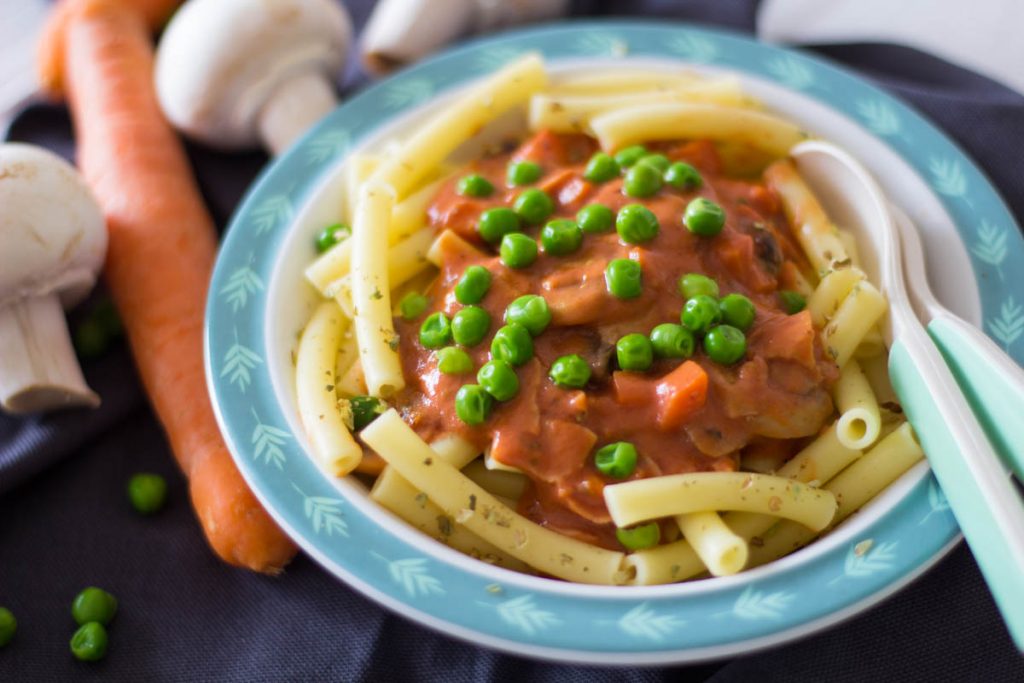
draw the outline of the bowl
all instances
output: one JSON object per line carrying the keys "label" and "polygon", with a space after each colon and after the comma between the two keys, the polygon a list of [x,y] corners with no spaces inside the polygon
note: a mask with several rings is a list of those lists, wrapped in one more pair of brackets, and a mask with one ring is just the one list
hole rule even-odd
{"label": "bowl", "polygon": [[[625,66],[737,74],[746,90],[779,114],[854,152],[923,232],[930,273],[957,273],[934,283],[939,299],[962,317],[1006,338],[1023,314],[1002,274],[1024,255],[1011,215],[977,168],[940,132],[906,106],[844,70],[807,55],[764,45],[738,35],[681,24],[618,22],[573,22],[490,37],[438,56],[371,87],[341,106],[263,173],[235,214],[218,258],[207,311],[206,350],[210,390],[225,439],[243,475],[270,514],[302,548],[342,581],[396,612],[453,636],[518,654],[585,663],[645,664],[689,662],[748,652],[812,633],[868,608],[921,574],[957,542],[958,531],[943,494],[922,462],[828,536],[783,559],[736,576],[651,587],[586,586],[519,574],[479,562],[423,535],[369,499],[366,487],[354,478],[336,479],[320,469],[312,457],[297,415],[293,359],[297,338],[319,298],[301,274],[313,257],[314,233],[338,219],[345,159],[352,151],[372,151],[414,130],[419,121],[469,83],[528,50],[542,52],[552,76]],[[484,137],[522,125],[522,116],[501,119]],[[470,158],[481,139],[458,152]]]}

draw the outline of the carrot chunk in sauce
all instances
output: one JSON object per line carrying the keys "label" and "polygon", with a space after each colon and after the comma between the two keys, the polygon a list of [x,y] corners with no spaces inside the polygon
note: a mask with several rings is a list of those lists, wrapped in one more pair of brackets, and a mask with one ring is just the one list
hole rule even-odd
{"label": "carrot chunk in sauce", "polygon": [[656,393],[658,401],[658,423],[661,428],[667,430],[675,429],[682,425],[690,416],[703,407],[707,397],[708,376],[701,366],[692,361],[686,361],[661,379],[656,386]]}

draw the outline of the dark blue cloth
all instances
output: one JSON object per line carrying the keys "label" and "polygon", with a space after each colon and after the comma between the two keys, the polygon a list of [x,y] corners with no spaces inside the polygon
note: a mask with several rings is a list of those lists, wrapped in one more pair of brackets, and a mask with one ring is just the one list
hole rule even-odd
{"label": "dark blue cloth", "polygon": [[[222,565],[207,549],[188,503],[187,490],[139,388],[126,350],[120,345],[85,367],[88,379],[105,400],[96,412],[69,412],[23,420],[0,417],[0,602],[18,615],[19,629],[15,640],[0,652],[0,681],[56,681],[76,678],[135,681],[559,681],[968,681],[1024,681],[1024,660],[1014,651],[969,552],[962,545],[910,587],[845,624],[799,642],[721,662],[661,669],[590,668],[542,663],[480,649],[417,626],[376,606],[300,555],[280,578],[258,576]],[[818,51],[852,67],[912,103],[938,123],[982,165],[1020,220],[1024,213],[1024,167],[1019,162],[1024,131],[1024,98],[989,81],[912,50],[884,45],[857,45],[825,48]],[[110,630],[110,653],[102,663],[85,664],[72,660],[67,645],[74,628],[68,608],[77,591],[88,585],[100,585],[120,597],[121,610]],[[752,0],[626,1],[574,2],[575,11],[596,14],[645,14],[696,20],[752,31],[756,6]],[[217,222],[223,226],[244,190],[266,159],[262,154],[222,154],[192,146],[189,151],[204,194]],[[37,107],[24,112],[11,129],[10,138],[37,143],[71,156],[74,147],[66,114],[60,107]],[[125,481],[134,471],[158,471],[170,480],[170,506],[154,518],[141,518],[131,510],[124,496]],[[349,2],[357,26],[365,20],[370,2]],[[350,88],[363,78],[353,60],[344,80]]]}

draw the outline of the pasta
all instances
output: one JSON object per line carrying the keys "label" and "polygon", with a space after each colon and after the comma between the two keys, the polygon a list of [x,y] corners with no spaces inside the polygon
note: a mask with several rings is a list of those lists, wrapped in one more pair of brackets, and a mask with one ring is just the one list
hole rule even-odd
{"label": "pasta", "polygon": [[362,457],[362,450],[352,437],[348,428],[336,394],[336,355],[347,323],[335,304],[325,301],[318,308],[303,333],[298,354],[296,371],[299,412],[304,428],[309,435],[314,452],[323,465],[334,475],[343,476],[355,469]]}
{"label": "pasta", "polygon": [[[730,575],[775,559],[833,528],[922,457],[888,383],[884,329],[887,302],[861,268],[855,240],[835,226],[786,153],[809,134],[744,95],[736,79],[627,70],[549,80],[539,57],[528,55],[454,97],[450,104],[434,111],[410,137],[349,159],[340,217],[351,224],[351,237],[326,244],[304,275],[322,299],[299,340],[295,377],[299,412],[314,455],[333,476],[358,471],[374,477],[369,498],[420,532],[485,563],[575,582],[606,585],[650,585]],[[512,149],[506,140],[461,171],[450,167],[452,153],[512,109],[527,113],[532,135]]]}

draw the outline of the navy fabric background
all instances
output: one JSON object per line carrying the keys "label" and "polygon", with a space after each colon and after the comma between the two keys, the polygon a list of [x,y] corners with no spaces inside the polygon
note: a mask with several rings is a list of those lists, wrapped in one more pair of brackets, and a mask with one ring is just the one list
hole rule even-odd
{"label": "navy fabric background", "polygon": [[[488,651],[425,629],[384,610],[342,585],[301,554],[280,578],[258,576],[222,565],[207,549],[190,508],[185,487],[138,385],[126,349],[120,344],[85,368],[90,383],[105,399],[101,409],[22,420],[0,417],[0,602],[14,611],[20,624],[16,639],[0,652],[0,681],[107,680],[277,681],[281,680],[396,681],[820,681],[900,680],[905,681],[1024,681],[1024,659],[1014,651],[968,550],[962,545],[910,587],[856,618],[806,640],[729,660],[684,667],[641,669],[590,668],[544,663]],[[985,169],[1020,220],[1024,215],[1024,167],[1020,162],[1024,132],[1024,98],[985,79],[914,51],[887,45],[850,45],[818,49],[819,53],[846,64],[918,107],[957,140]],[[756,2],[751,0],[617,1],[573,3],[576,13],[672,17],[753,31]],[[69,611],[74,594],[87,585],[100,585],[119,597],[122,609],[110,630],[111,650],[103,662],[85,665],[72,659],[67,644],[74,628]],[[262,154],[222,154],[192,146],[190,153],[204,193],[217,222],[223,226],[244,190],[266,160]],[[11,127],[9,138],[44,145],[72,158],[73,142],[66,114],[61,107],[38,106],[25,111]],[[132,472],[162,472],[170,481],[170,504],[159,516],[147,519],[135,515],[124,498],[124,484]],[[372,2],[348,0],[357,27],[363,23]],[[364,79],[353,59],[343,83],[351,89]]]}

